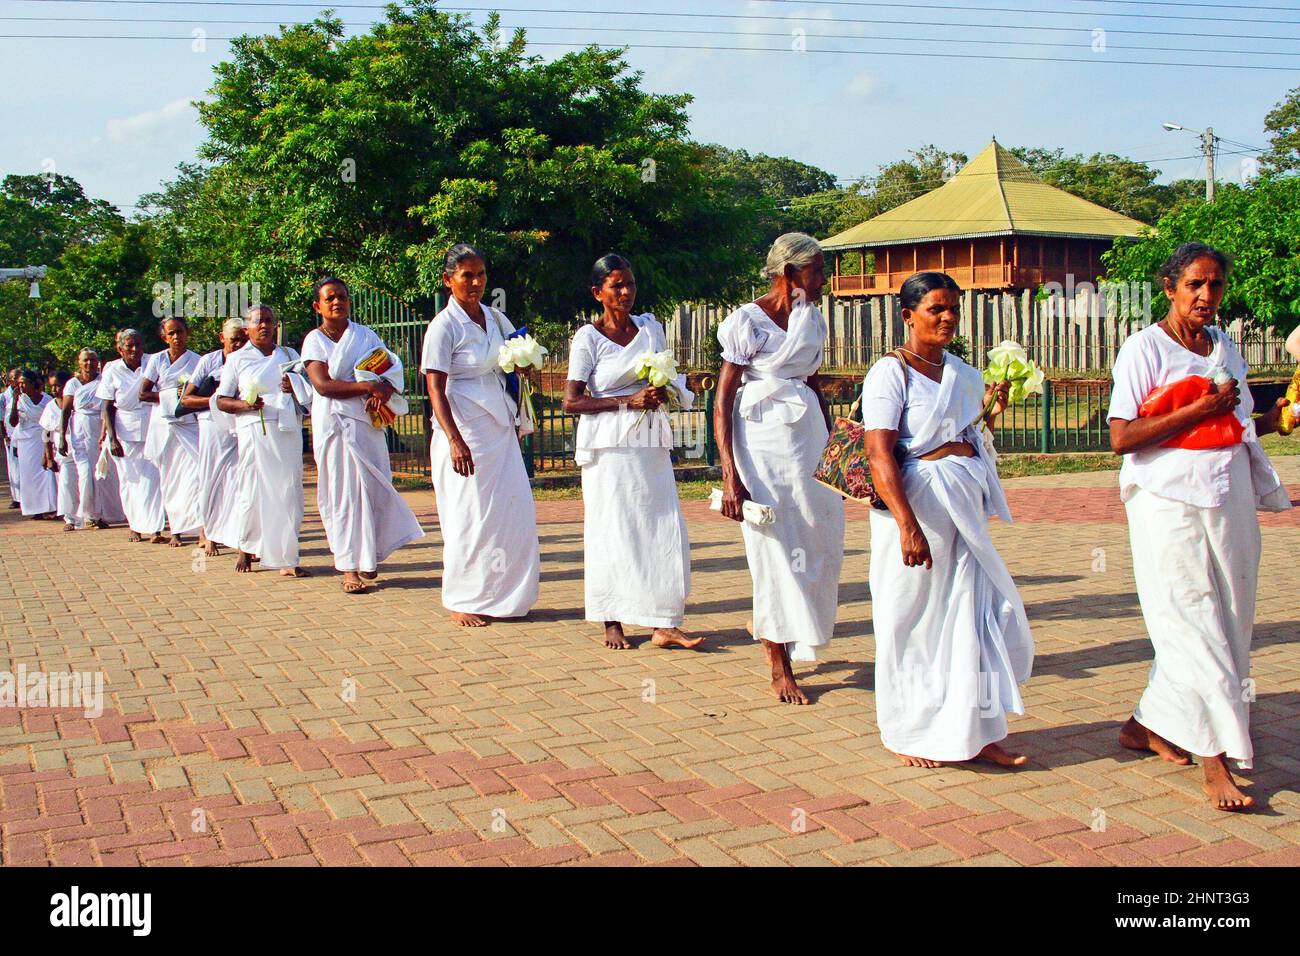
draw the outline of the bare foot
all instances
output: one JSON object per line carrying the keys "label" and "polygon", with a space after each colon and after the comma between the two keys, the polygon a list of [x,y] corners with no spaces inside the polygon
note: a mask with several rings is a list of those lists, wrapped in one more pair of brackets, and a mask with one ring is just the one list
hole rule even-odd
{"label": "bare foot", "polygon": [[289,577],[302,578],[311,576],[310,572],[300,567],[293,568],[284,568],[279,571],[279,575]]}
{"label": "bare foot", "polygon": [[170,547],[177,548],[182,547],[184,543],[182,537],[178,534],[174,534],[167,540]]}
{"label": "bare foot", "polygon": [[220,545],[216,542],[210,539],[207,539],[204,545],[204,554],[207,556],[211,556],[215,557],[220,555]]}
{"label": "bare foot", "polygon": [[235,571],[239,573],[250,572],[252,561],[253,556],[246,552],[241,551],[235,565]]}
{"label": "bare foot", "polygon": [[1119,737],[1121,745],[1129,749],[1151,752],[1161,756],[1164,760],[1183,766],[1193,763],[1187,754],[1164,739],[1150,731],[1138,722],[1135,717],[1131,717],[1121,729]]}
{"label": "bare foot", "polygon": [[342,586],[344,593],[351,594],[355,594],[364,593],[367,589],[367,585],[363,582],[355,571],[345,571]]}
{"label": "bare foot", "polygon": [[358,573],[361,579],[372,581],[378,579],[378,570],[374,571],[364,571]]}
{"label": "bare foot", "polygon": [[605,622],[605,631],[604,644],[607,648],[614,649],[632,649],[633,645],[627,641],[620,622],[615,621]]}
{"label": "bare foot", "polygon": [[903,765],[920,768],[933,769],[943,766],[942,762],[926,758],[898,753],[895,754]]}
{"label": "bare foot", "polygon": [[134,543],[141,542],[143,539],[142,535],[138,532],[134,531],[130,531],[128,538],[128,542]]}
{"label": "bare foot", "polygon": [[67,522],[65,523],[62,530],[65,532],[74,532],[78,530],[74,524]]}
{"label": "bare foot", "polygon": [[772,676],[771,685],[774,694],[781,702],[807,706],[811,702],[798,687],[790,665],[786,645],[775,643],[766,639],[760,639],[767,654]]}
{"label": "bare foot", "polygon": [[1240,790],[1233,778],[1223,754],[1202,758],[1205,778],[1203,788],[1209,799],[1212,806],[1223,811],[1238,812],[1246,810],[1255,804],[1253,798]]}
{"label": "bare foot", "polygon": [[102,518],[93,520],[92,525],[94,528],[102,530],[110,528],[109,522]]}
{"label": "bare foot", "polygon": [[471,613],[451,611],[450,615],[455,623],[462,627],[481,627],[489,624],[489,619],[483,616]]}
{"label": "bare foot", "polygon": [[156,544],[163,544],[168,542],[168,538],[165,537],[161,531],[160,531],[153,534],[149,539],[149,543]]}
{"label": "bare foot", "polygon": [[11,509],[16,509],[20,507],[20,502],[16,501],[12,501],[8,507]]}
{"label": "bare foot", "polygon": [[675,628],[656,628],[652,637],[652,643],[658,647],[664,647],[677,646],[686,649],[694,649],[704,642],[704,637],[690,637],[679,629]]}
{"label": "bare foot", "polygon": [[1022,754],[1009,752],[996,743],[989,743],[972,760],[986,760],[1004,767],[1018,767],[1027,764],[1028,758]]}

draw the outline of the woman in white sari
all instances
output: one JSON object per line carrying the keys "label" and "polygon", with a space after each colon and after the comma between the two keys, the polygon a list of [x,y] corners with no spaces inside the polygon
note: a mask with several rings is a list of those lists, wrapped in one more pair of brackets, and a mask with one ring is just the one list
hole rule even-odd
{"label": "woman in white sari", "polygon": [[[753,584],[752,636],[763,644],[770,665],[773,693],[784,703],[809,704],[795,680],[790,661],[814,661],[817,649],[828,646],[834,627],[843,554],[844,506],[841,496],[812,479],[829,435],[829,415],[821,396],[818,376],[827,330],[825,319],[814,305],[824,286],[824,257],[815,239],[799,232],[779,236],[768,254],[764,273],[772,283],[768,293],[730,314],[717,331],[723,357],[714,420],[722,471],[722,514],[740,522]],[[748,500],[773,509],[775,521],[760,526],[743,519],[743,503]]]}
{"label": "woman in white sari", "polygon": [[17,399],[12,405],[6,420],[11,427],[11,440],[19,468],[21,512],[24,516],[46,521],[54,517],[57,505],[55,473],[47,467],[44,429],[41,424],[42,413],[53,400],[43,391],[41,375],[33,370],[23,370],[20,379],[20,389]]}
{"label": "woman in white sari", "polygon": [[55,473],[56,489],[56,512],[64,521],[63,532],[78,531],[81,526],[79,515],[80,510],[78,498],[79,485],[76,465],[61,439],[62,417],[61,397],[68,382],[73,380],[70,373],[60,370],[49,375],[48,383],[51,399],[42,410],[41,425],[45,435],[45,448],[46,468]]}
{"label": "woman in white sari", "polygon": [[14,510],[20,508],[20,472],[11,439],[10,413],[19,393],[21,370],[17,368],[10,368],[5,376],[3,393],[0,398],[0,439],[3,443],[7,478],[11,500],[9,507]]}
{"label": "woman in white sari", "polygon": [[[226,361],[214,401],[219,411],[236,417],[239,448],[237,469],[236,544],[240,551],[235,571],[249,572],[254,555],[265,570],[278,570],[283,577],[307,577],[310,573],[299,566],[299,533],[304,510],[302,428],[304,416],[285,368],[299,360],[297,351],[276,345],[278,323],[271,306],[259,305],[247,310],[248,343]],[[259,392],[250,403],[250,384]]]}
{"label": "woman in white sari", "polygon": [[201,533],[202,525],[199,470],[199,427],[193,415],[177,415],[181,390],[195,372],[200,356],[187,348],[190,327],[184,318],[174,317],[162,321],[159,331],[168,348],[150,356],[143,371],[140,392],[141,402],[160,406],[152,417],[146,439],[145,453],[156,465],[159,471],[164,507],[171,533],[168,543],[174,547],[182,547],[184,534]]}
{"label": "woman in white sari", "polygon": [[[1205,791],[1212,806],[1225,811],[1243,811],[1255,802],[1238,788],[1227,763],[1229,757],[1248,771],[1253,764],[1248,711],[1254,698],[1250,672],[1250,654],[1261,547],[1257,510],[1280,511],[1291,508],[1288,494],[1257,438],[1275,431],[1284,399],[1256,420],[1247,381],[1247,364],[1231,339],[1213,325],[1226,288],[1228,258],[1208,245],[1189,243],[1179,247],[1159,272],[1170,307],[1167,318],[1127,338],[1118,355],[1108,413],[1112,449],[1124,457],[1119,483],[1128,518],[1138,596],[1155,655],[1145,692],[1119,735],[1122,746],[1155,753],[1174,764],[1190,765],[1189,753],[1202,759]],[[1174,411],[1142,417],[1138,411],[1153,389],[1197,375],[1214,383],[1209,393]],[[1231,412],[1244,428],[1240,441],[1208,447],[1165,446],[1191,428]]]}
{"label": "woman in white sari", "polygon": [[103,477],[98,476],[96,466],[100,455],[105,426],[102,413],[103,401],[97,393],[100,376],[100,360],[96,351],[86,348],[78,354],[78,371],[63,387],[61,405],[61,451],[73,460],[78,486],[78,512],[75,524],[80,528],[92,527],[104,529],[125,520],[118,485],[117,469],[110,465]]}
{"label": "woman in white sari", "polygon": [[696,648],[704,639],[688,637],[680,629],[690,588],[690,548],[671,461],[673,433],[665,407],[672,389],[678,407],[689,408],[694,401],[683,378],[657,389],[636,374],[640,359],[666,349],[664,329],[652,314],[631,315],[636,296],[636,282],[630,262],[618,255],[606,255],[594,265],[591,277],[592,294],[603,307],[603,315],[577,330],[570,345],[564,412],[579,415],[574,458],[581,468],[584,509],[584,576],[586,620],[603,623],[606,648],[631,649],[623,625],[653,628],[653,645]]}
{"label": "woman in white sari", "polygon": [[535,506],[518,439],[516,403],[509,396],[498,360],[499,347],[515,329],[506,317],[480,301],[487,282],[483,256],[470,246],[458,244],[447,253],[443,280],[451,293],[448,306],[431,320],[423,343],[421,370],[426,376],[434,420],[430,448],[431,470],[443,542],[442,603],[457,624],[467,627],[483,626],[494,618],[521,618],[533,608],[539,593],[540,550],[535,521]]}
{"label": "woman in white sari", "polygon": [[243,318],[231,318],[224,322],[220,336],[221,345],[201,358],[181,397],[181,407],[193,410],[198,421],[199,435],[200,508],[206,555],[217,556],[220,546],[237,547],[238,530],[234,522],[237,502],[236,485],[238,450],[234,418],[216,408],[215,388],[228,357],[243,347],[249,341]]}
{"label": "woman in white sari", "polygon": [[980,372],[945,350],[959,326],[959,287],[946,273],[926,272],[910,276],[899,293],[903,319],[908,327],[907,345],[879,360],[866,377],[861,403],[873,484],[889,510],[871,510],[870,582],[875,643],[875,687],[878,723],[883,744],[906,765],[927,768],[980,758],[1005,766],[1023,766],[1026,757],[1006,751],[1000,743],[1007,735],[1007,712],[1024,713],[1018,685],[1028,680],[1033,660],[1033,642],[1020,595],[988,532],[988,517],[1012,520],[996,469],[990,430],[1005,405],[1008,384],[985,388]]}
{"label": "woman in white sari", "polygon": [[142,377],[143,341],[140,333],[133,329],[123,329],[117,333],[116,342],[120,358],[105,365],[96,389],[97,396],[103,401],[102,410],[105,435],[116,470],[122,506],[130,532],[128,541],[139,542],[148,534],[151,543],[164,543],[167,539],[161,534],[166,521],[157,466],[143,454],[153,408],[140,400],[140,386]]}
{"label": "woman in white sari", "polygon": [[317,469],[317,505],[337,570],[342,571],[344,593],[362,593],[378,575],[379,564],[400,547],[424,535],[411,509],[393,486],[385,429],[371,423],[368,411],[388,402],[396,390],[390,381],[358,381],[355,365],[385,343],[368,327],[350,321],[350,295],[345,282],[328,275],[314,285],[312,307],[321,318],[321,326],[309,332],[304,341],[301,356],[315,394],[312,415],[313,444]]}

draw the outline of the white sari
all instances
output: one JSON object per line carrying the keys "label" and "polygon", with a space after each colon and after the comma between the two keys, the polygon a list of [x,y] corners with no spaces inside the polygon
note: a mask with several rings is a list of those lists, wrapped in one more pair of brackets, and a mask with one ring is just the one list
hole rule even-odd
{"label": "white sari", "polygon": [[115,402],[115,432],[123,450],[122,457],[110,456],[117,474],[122,507],[129,529],[141,535],[161,533],[166,523],[158,469],[144,454],[145,441],[153,411],[152,406],[139,400],[139,389],[144,365],[132,372],[120,358],[107,363],[104,367],[96,389],[98,398]]}
{"label": "white sari", "polygon": [[3,390],[3,395],[0,399],[0,425],[9,441],[5,442],[5,462],[10,496],[13,502],[20,502],[21,471],[18,464],[18,458],[12,442],[12,428],[9,424],[9,414],[14,396],[12,388],[5,384]]}
{"label": "white sari", "polygon": [[828,430],[816,395],[805,382],[820,366],[828,327],[818,308],[799,305],[790,314],[787,330],[782,330],[756,304],[750,303],[733,312],[718,329],[724,359],[745,368],[733,411],[733,453],[738,474],[754,502],[774,508],[775,523],[759,526],[742,521],[742,532],[753,583],[754,638],[789,645],[790,660],[809,661],[816,659],[816,649],[829,644],[835,623],[844,538],[844,503],[837,493],[811,479],[828,439]]}
{"label": "white sari", "polygon": [[[884,746],[896,753],[945,761],[966,761],[1007,736],[1007,712],[1024,713],[1018,685],[1029,678],[1033,660],[1033,643],[1022,599],[988,532],[988,517],[1011,519],[995,464],[974,423],[983,409],[984,385],[979,371],[947,353],[940,383],[908,369],[907,415],[899,429],[903,368],[895,357],[882,358],[867,376],[863,394],[864,425],[868,429],[898,429],[908,456],[902,467],[903,490],[929,545],[933,567],[905,567],[903,562],[899,527],[890,512],[871,509],[870,585],[876,650],[875,679],[877,718]],[[918,459],[948,441],[967,440],[977,452],[974,457],[949,456],[929,462]]]}
{"label": "white sari", "polygon": [[1154,654],[1146,688],[1134,712],[1135,719],[1152,732],[1196,756],[1209,757],[1224,754],[1246,770],[1254,766],[1249,714],[1254,695],[1250,658],[1262,542],[1257,512],[1290,510],[1290,496],[1259,443],[1252,416],[1254,405],[1247,381],[1248,364],[1228,335],[1210,325],[1204,330],[1214,346],[1205,358],[1176,343],[1160,326],[1151,326],[1127,338],[1115,362],[1108,419],[1135,420],[1143,400],[1155,389],[1194,374],[1208,378],[1219,365],[1241,384],[1240,403],[1234,412],[1244,429],[1241,443],[1221,448],[1191,449],[1158,446],[1125,455],[1119,481],[1128,519],[1138,597]]}
{"label": "white sari", "polygon": [[66,523],[78,528],[85,526],[79,517],[80,511],[78,496],[79,486],[76,464],[72,457],[61,452],[62,410],[60,401],[52,399],[43,408],[40,422],[47,444],[52,448],[54,461],[58,469],[55,475],[56,491],[56,512]]}
{"label": "white sari", "polygon": [[199,467],[199,425],[192,413],[177,417],[173,413],[182,376],[192,376],[199,362],[198,354],[188,350],[173,363],[166,349],[150,357],[143,376],[154,383],[159,394],[159,408],[152,417],[146,439],[145,453],[158,467],[165,511],[172,534],[185,534],[199,531],[202,527]]}
{"label": "white sari", "polygon": [[[235,517],[238,500],[237,487],[238,446],[234,417],[216,408],[216,391],[208,398],[209,408],[197,413],[199,434],[200,509],[205,536],[210,541],[237,548],[238,532]],[[226,360],[223,349],[218,349],[202,357],[195,375],[197,381],[211,376],[219,380]]]}
{"label": "white sari", "polygon": [[18,401],[18,426],[13,430],[11,439],[18,457],[21,495],[21,513],[25,516],[47,514],[57,511],[57,491],[54,473],[44,468],[45,434],[40,421],[43,411],[53,400],[43,392],[36,404],[24,394],[20,393]]}
{"label": "white sari", "polygon": [[237,424],[238,458],[236,481],[235,540],[225,542],[259,557],[263,569],[291,569],[299,566],[299,535],[304,509],[302,424],[304,419],[292,395],[281,391],[282,366],[298,359],[296,351],[278,346],[267,356],[250,342],[230,356],[223,369],[217,395],[236,399],[245,375],[255,379],[264,387],[264,408],[260,412],[246,412],[233,416]]}
{"label": "white sari", "polygon": [[79,528],[99,519],[107,523],[122,523],[125,519],[119,490],[117,468],[109,467],[105,478],[97,477],[95,466],[101,451],[99,440],[102,427],[103,400],[97,394],[98,378],[84,384],[74,377],[65,385],[64,396],[72,396],[72,407],[67,429],[69,452],[75,464],[78,486],[78,511],[77,524]]}
{"label": "white sari", "polygon": [[[652,628],[680,627],[690,589],[690,549],[671,462],[673,436],[669,416],[663,407],[649,413],[621,407],[617,410],[581,416],[577,425],[575,459],[581,467],[584,508],[584,575],[586,619],[595,622],[611,621]],[[636,377],[636,364],[643,355],[665,349],[664,330],[651,314],[631,317],[639,329],[634,339],[622,348],[589,325],[579,330],[570,349],[569,379],[584,382],[593,398],[631,396],[646,387],[646,381]],[[682,376],[670,386],[682,408],[690,408],[693,398]]]}
{"label": "white sari", "polygon": [[[418,520],[392,484],[391,467],[384,429],[373,427],[365,411],[363,398],[333,399],[317,393],[313,403],[313,443],[318,472],[317,504],[337,570],[372,572],[397,548],[423,536]],[[355,365],[384,342],[368,327],[351,320],[337,344],[317,328],[309,332],[302,347],[303,361],[324,361],[333,380],[355,382]]]}
{"label": "white sari", "polygon": [[516,425],[517,408],[507,393],[497,356],[506,335],[515,330],[506,318],[485,305],[486,329],[480,328],[454,300],[430,322],[423,344],[421,370],[447,372],[447,397],[456,426],[471,452],[475,472],[463,477],[453,470],[448,437],[434,418],[430,447],[431,470],[443,543],[442,604],[447,610],[505,618],[527,615],[539,596],[540,550],[536,529],[534,500],[523,461]]}

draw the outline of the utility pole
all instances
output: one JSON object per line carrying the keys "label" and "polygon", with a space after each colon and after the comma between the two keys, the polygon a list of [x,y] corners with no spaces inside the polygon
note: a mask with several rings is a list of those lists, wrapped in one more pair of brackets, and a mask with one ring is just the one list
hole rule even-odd
{"label": "utility pole", "polygon": [[1214,167],[1215,139],[1212,127],[1207,127],[1202,136],[1202,144],[1206,159],[1206,200],[1208,204],[1214,200],[1215,190],[1215,171]]}
{"label": "utility pole", "polygon": [[[1206,203],[1214,201],[1215,189],[1215,152],[1218,139],[1214,134],[1212,126],[1198,133],[1206,161]],[[1167,122],[1162,124],[1163,128],[1169,131],[1185,131],[1195,133],[1199,132],[1177,124]]]}

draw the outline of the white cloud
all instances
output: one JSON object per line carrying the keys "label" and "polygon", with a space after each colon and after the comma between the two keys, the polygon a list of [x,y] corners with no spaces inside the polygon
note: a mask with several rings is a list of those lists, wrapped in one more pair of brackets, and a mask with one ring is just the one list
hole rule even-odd
{"label": "white cloud", "polygon": [[845,95],[856,98],[866,98],[877,92],[880,84],[878,79],[871,71],[862,71],[852,78],[845,87],[844,91]]}
{"label": "white cloud", "polygon": [[109,119],[105,126],[105,135],[110,143],[121,144],[168,138],[170,134],[182,128],[193,127],[197,122],[198,114],[190,99],[186,98],[172,101],[158,109],[143,112],[121,119]]}

